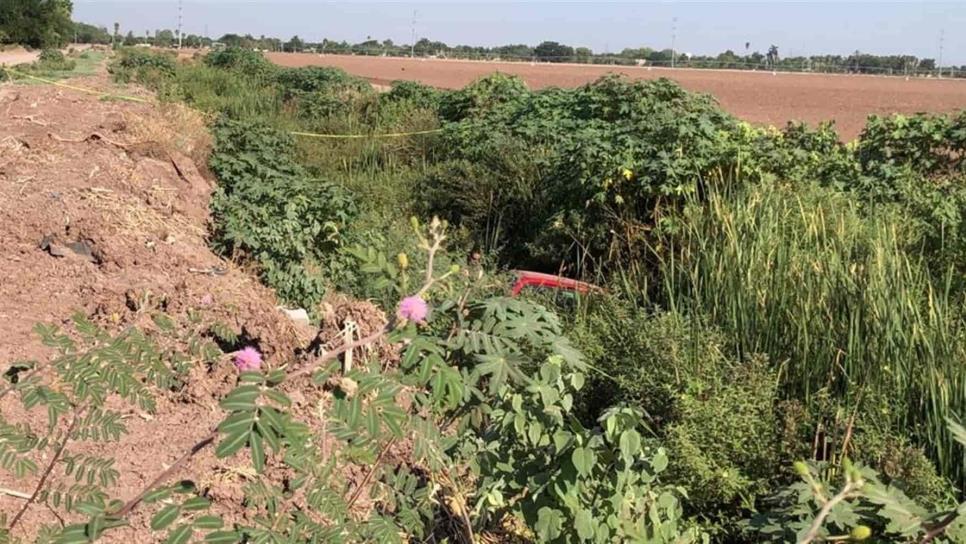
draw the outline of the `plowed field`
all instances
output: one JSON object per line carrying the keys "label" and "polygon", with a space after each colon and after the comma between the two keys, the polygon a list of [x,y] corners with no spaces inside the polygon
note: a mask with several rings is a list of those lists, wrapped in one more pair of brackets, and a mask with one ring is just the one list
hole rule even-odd
{"label": "plowed field", "polygon": [[730,113],[753,123],[780,126],[791,120],[801,120],[812,124],[833,119],[844,139],[858,135],[868,114],[911,113],[920,111],[949,112],[966,107],[966,80],[943,80],[919,78],[781,73],[719,70],[672,69],[533,63],[464,61],[286,53],[269,53],[268,58],[284,66],[322,65],[339,67],[377,84],[385,85],[395,80],[414,80],[442,88],[459,88],[484,75],[497,71],[521,76],[533,89],[550,86],[573,87],[592,81],[605,74],[615,72],[641,79],[671,78],[690,90],[713,94]]}

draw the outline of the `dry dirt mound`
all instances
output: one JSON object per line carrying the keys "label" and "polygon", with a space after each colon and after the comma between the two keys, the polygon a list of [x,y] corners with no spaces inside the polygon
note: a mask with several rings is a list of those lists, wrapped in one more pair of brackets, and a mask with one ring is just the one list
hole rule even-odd
{"label": "dry dirt mound", "polygon": [[[212,184],[199,170],[208,146],[203,118],[183,108],[104,100],[56,87],[0,85],[0,337],[0,369],[19,359],[45,360],[50,354],[31,330],[37,322],[61,323],[78,310],[115,333],[127,326],[151,323],[146,309],[161,308],[171,315],[182,315],[189,309],[199,309],[258,344],[272,366],[312,341],[277,310],[275,295],[247,274],[212,253],[206,246],[207,206]],[[120,478],[110,495],[124,500],[131,497],[216,424],[223,414],[212,407],[225,382],[234,379],[221,368],[193,371],[190,389],[182,399],[165,399],[154,416],[129,411],[128,432],[115,454]],[[155,542],[159,537],[145,530],[144,513],[135,513],[131,527],[112,531],[110,541]],[[33,535],[41,523],[57,522],[49,511],[40,505],[32,508],[14,536]],[[12,394],[0,400],[0,412],[8,421],[44,421],[43,414],[24,413]],[[208,450],[196,457],[187,471],[212,474],[218,462]],[[0,493],[0,513],[13,514],[23,500]],[[0,471],[3,487],[10,487],[9,475]]]}

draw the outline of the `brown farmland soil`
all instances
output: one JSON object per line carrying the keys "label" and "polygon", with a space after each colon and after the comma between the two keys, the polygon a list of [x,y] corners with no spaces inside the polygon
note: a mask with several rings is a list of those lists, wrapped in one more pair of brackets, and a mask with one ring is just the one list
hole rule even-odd
{"label": "brown farmland soil", "polygon": [[833,119],[843,138],[850,139],[858,135],[870,114],[930,112],[951,112],[966,107],[966,80],[939,80],[919,78],[781,73],[741,71],[598,66],[563,64],[470,61],[282,53],[268,53],[268,59],[285,66],[336,66],[378,85],[386,85],[395,80],[413,80],[443,88],[459,88],[486,74],[500,72],[521,76],[533,90],[549,86],[574,87],[590,82],[608,73],[620,73],[636,79],[671,78],[690,90],[712,94],[732,114],[755,124],[781,126],[792,119],[814,124]]}

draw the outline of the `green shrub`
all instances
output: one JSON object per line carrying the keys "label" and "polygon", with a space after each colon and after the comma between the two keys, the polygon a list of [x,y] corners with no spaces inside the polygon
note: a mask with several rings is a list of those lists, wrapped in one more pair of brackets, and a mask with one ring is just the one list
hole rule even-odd
{"label": "green shrub", "polygon": [[344,114],[356,108],[360,98],[375,93],[370,84],[364,80],[350,75],[338,68],[310,66],[312,67],[281,69],[277,74],[276,78],[281,94],[282,100],[293,104],[299,116],[307,120],[318,120],[337,114]]}
{"label": "green shrub", "polygon": [[[670,81],[634,82],[612,76],[575,90],[552,89],[530,93],[516,80],[497,75],[446,97],[441,111],[442,118],[461,122],[448,127],[442,144],[449,159],[467,161],[449,172],[445,163],[427,182],[429,211],[450,217],[479,236],[484,232],[489,239],[477,239],[484,246],[513,248],[507,260],[556,271],[562,261],[601,268],[640,258],[646,231],[669,209],[681,205],[686,197],[696,195],[709,178],[733,178],[740,158],[735,140],[728,135],[737,130],[737,122],[718,107],[710,97],[688,93]],[[513,225],[494,235],[494,225]]]}
{"label": "green shrub", "polygon": [[888,196],[889,182],[901,175],[902,169],[907,168],[918,174],[927,176],[944,173],[966,173],[966,111],[955,117],[944,115],[917,114],[910,116],[898,114],[886,117],[871,116],[859,138],[856,154],[864,172],[872,178],[872,182],[881,185],[880,190]]}
{"label": "green shrub", "polygon": [[115,80],[124,83],[135,81],[149,85],[157,85],[161,81],[174,75],[176,67],[176,63],[174,54],[147,51],[137,48],[124,48],[119,53],[116,59],[108,65],[108,70],[113,76]]}
{"label": "green shrub", "polygon": [[530,93],[523,80],[516,76],[495,73],[479,79],[459,90],[445,95],[441,104],[440,116],[449,121],[459,121],[473,117],[481,117],[495,112],[509,105],[526,99]]}
{"label": "green shrub", "polygon": [[391,89],[380,97],[383,101],[394,102],[398,102],[402,101],[407,102],[418,108],[437,110],[445,93],[442,92],[433,87],[414,81],[403,80],[392,82]]}
{"label": "green shrub", "polygon": [[242,257],[257,265],[265,282],[276,290],[281,298],[311,308],[318,303],[324,292],[325,279],[322,274],[322,258],[340,246],[343,232],[356,210],[352,199],[337,185],[314,179],[294,160],[294,143],[291,138],[264,125],[223,120],[215,129],[216,146],[210,160],[210,168],[220,181],[211,203],[214,226],[212,242],[216,250],[227,256]]}
{"label": "green shrub", "polygon": [[787,459],[783,453],[777,375],[763,357],[740,360],[722,333],[673,313],[650,313],[608,297],[591,299],[573,326],[577,344],[599,373],[591,377],[588,392],[579,401],[585,418],[592,418],[597,408],[618,401],[642,410],[658,440],[667,449],[671,461],[666,479],[687,490],[689,512],[719,526],[717,530],[735,535],[736,525],[781,476],[780,470]]}
{"label": "green shrub", "polygon": [[669,473],[670,480],[687,488],[691,510],[703,519],[715,518],[726,524],[729,516],[737,517],[743,509],[751,510],[779,477],[783,459],[779,450],[779,423],[776,414],[776,404],[778,396],[776,373],[762,357],[754,359],[713,375],[699,374],[690,376],[689,390],[677,395],[674,417],[665,430],[666,446],[673,461]]}
{"label": "green shrub", "polygon": [[862,171],[851,147],[843,144],[832,122],[823,123],[813,130],[803,123],[790,123],[781,131],[751,129],[748,125],[743,126],[744,137],[750,140],[751,148],[745,160],[752,162],[754,166],[784,181],[809,184],[816,183],[841,189],[850,189],[858,183]]}
{"label": "green shrub", "polygon": [[228,48],[212,51],[205,56],[203,61],[206,66],[217,68],[237,71],[252,79],[265,80],[278,72],[279,68],[264,57],[260,52],[238,47],[228,47]]}

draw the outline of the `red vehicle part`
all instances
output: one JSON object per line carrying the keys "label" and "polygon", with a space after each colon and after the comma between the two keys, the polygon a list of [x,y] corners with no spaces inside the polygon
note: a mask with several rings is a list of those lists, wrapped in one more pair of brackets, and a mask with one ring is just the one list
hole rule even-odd
{"label": "red vehicle part", "polygon": [[511,296],[518,296],[524,287],[543,287],[555,289],[575,291],[579,293],[596,292],[601,291],[601,287],[588,283],[555,275],[528,271],[513,271],[516,277],[516,279],[512,287]]}

